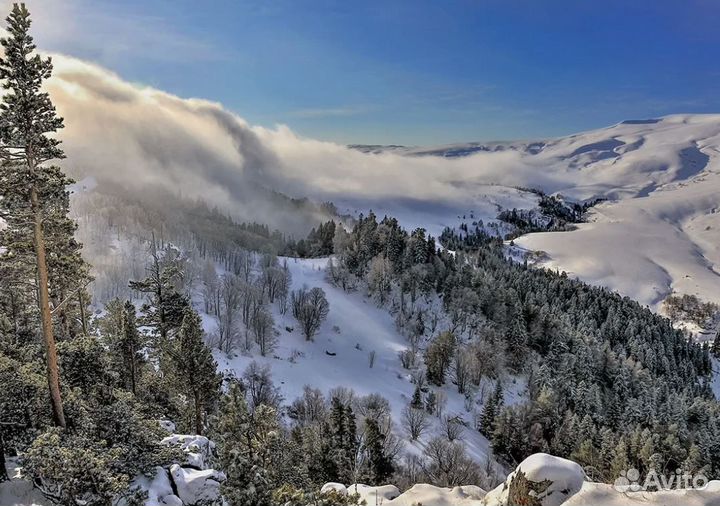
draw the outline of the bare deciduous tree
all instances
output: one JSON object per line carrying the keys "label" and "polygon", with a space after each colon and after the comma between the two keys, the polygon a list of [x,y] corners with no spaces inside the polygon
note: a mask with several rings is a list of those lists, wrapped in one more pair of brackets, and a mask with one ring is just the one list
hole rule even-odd
{"label": "bare deciduous tree", "polygon": [[411,439],[415,440],[419,439],[422,435],[431,425],[426,412],[424,409],[416,409],[409,405],[402,411],[402,421],[403,425]]}
{"label": "bare deciduous tree", "polygon": [[424,452],[427,459],[423,464],[423,469],[428,481],[438,486],[451,487],[457,486],[467,483],[478,483],[482,477],[482,472],[478,465],[466,455],[463,445],[457,441],[452,442],[442,437],[438,437],[431,440],[426,447]]}
{"label": "bare deciduous tree", "polygon": [[462,435],[464,431],[464,425],[461,418],[457,416],[446,416],[443,420],[442,428],[445,436],[449,441],[453,441],[461,439]]}
{"label": "bare deciduous tree", "polygon": [[277,387],[273,383],[269,365],[261,366],[253,360],[243,373],[243,383],[249,395],[249,402],[252,408],[262,405],[278,408],[282,401],[282,397]]}
{"label": "bare deciduous tree", "polygon": [[325,293],[321,288],[315,287],[308,291],[304,288],[299,290],[293,291],[291,295],[291,303],[293,314],[301,326],[304,335],[309,342],[311,340],[327,317],[329,313],[329,304],[326,298]]}
{"label": "bare deciduous tree", "polygon": [[273,351],[277,342],[273,328],[273,319],[271,314],[266,307],[260,307],[255,313],[251,320],[251,327],[256,343],[258,344],[261,355],[265,356]]}

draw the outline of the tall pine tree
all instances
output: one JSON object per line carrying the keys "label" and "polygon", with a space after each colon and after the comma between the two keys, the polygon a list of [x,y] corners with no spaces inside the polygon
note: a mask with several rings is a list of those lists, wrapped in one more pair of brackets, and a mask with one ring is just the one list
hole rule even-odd
{"label": "tall pine tree", "polygon": [[[62,427],[66,425],[61,395],[53,317],[62,315],[74,293],[83,290],[85,286],[72,286],[51,294],[51,262],[55,264],[59,282],[65,273],[83,267],[78,255],[78,246],[71,237],[75,227],[67,218],[67,196],[66,187],[69,181],[59,168],[44,166],[49,160],[64,158],[64,153],[59,147],[60,141],[48,135],[63,128],[63,119],[57,116],[49,95],[41,90],[44,81],[50,77],[53,69],[50,58],[44,59],[34,52],[36,47],[29,33],[31,22],[29,13],[24,4],[15,4],[7,20],[9,36],[0,40],[5,54],[0,60],[0,76],[5,90],[0,107],[0,157],[3,161],[3,174],[2,194],[14,197],[8,201],[3,200],[3,207],[13,205],[12,209],[2,209],[4,217],[11,217],[7,229],[16,236],[9,253],[27,254],[31,247],[37,286],[37,300],[47,365],[47,379],[55,424]],[[61,248],[48,254],[49,239]],[[52,283],[53,291],[61,287],[61,283]],[[46,228],[52,231],[49,238]]]}

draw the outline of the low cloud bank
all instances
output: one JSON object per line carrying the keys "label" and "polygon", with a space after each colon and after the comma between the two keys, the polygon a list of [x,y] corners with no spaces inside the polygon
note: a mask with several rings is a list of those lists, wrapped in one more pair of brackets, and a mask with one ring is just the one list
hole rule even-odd
{"label": "low cloud bank", "polygon": [[366,154],[337,144],[299,137],[285,125],[269,128],[252,126],[217,103],[196,99],[183,99],[155,89],[131,84],[103,68],[67,56],[55,55],[55,74],[47,87],[67,125],[61,134],[68,158],[64,165],[77,177],[92,175],[102,182],[128,187],[161,185],[187,197],[204,199],[240,216],[256,206],[255,189],[257,184],[298,198],[307,196],[319,200],[371,197],[375,199],[409,198],[440,202],[470,198],[473,184],[486,183],[510,185],[536,184],[538,172],[523,162],[522,155],[516,151],[485,153],[466,158],[410,157],[390,153]]}

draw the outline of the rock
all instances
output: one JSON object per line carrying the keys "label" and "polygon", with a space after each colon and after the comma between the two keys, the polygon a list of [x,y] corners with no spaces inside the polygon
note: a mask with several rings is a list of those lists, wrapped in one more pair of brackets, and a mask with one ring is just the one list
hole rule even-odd
{"label": "rock", "polygon": [[176,464],[170,467],[170,474],[174,483],[177,495],[185,505],[206,504],[221,504],[220,484],[226,479],[224,473],[211,469],[204,470],[186,469]]}
{"label": "rock", "polygon": [[488,506],[558,506],[562,504],[575,494],[579,492],[587,478],[581,466],[574,462],[542,453],[532,455],[523,461],[514,472],[509,475],[505,482],[487,494],[483,503]]}
{"label": "rock", "polygon": [[337,492],[343,495],[348,495],[348,490],[343,484],[332,482],[323,485],[320,492],[323,494],[328,492],[333,491]]}

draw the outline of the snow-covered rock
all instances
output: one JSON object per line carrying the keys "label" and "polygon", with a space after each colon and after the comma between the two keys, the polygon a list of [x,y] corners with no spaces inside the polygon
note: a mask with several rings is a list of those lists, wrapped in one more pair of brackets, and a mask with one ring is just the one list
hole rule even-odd
{"label": "snow-covered rock", "polygon": [[195,468],[204,470],[209,467],[215,448],[215,444],[205,436],[195,435],[184,435],[174,434],[164,438],[161,443],[167,446],[176,446],[182,449],[186,455],[186,464]]}
{"label": "snow-covered rock", "polygon": [[328,493],[334,491],[338,493],[344,495],[349,494],[346,486],[339,483],[331,482],[325,484],[321,489],[321,494]]}
{"label": "snow-covered rock", "polygon": [[[417,505],[428,506],[481,506],[485,491],[476,486],[466,486],[450,488],[437,487],[426,484],[417,484],[393,500],[388,502],[380,503],[389,506],[413,506]],[[376,504],[369,501],[368,504]]]}
{"label": "snow-covered rock", "polygon": [[673,506],[720,506],[720,482],[710,482],[704,490],[671,490],[655,492],[620,492],[611,485],[594,483],[585,483],[580,491],[565,502],[562,506]]}
{"label": "snow-covered rock", "polygon": [[358,495],[361,504],[364,500],[367,505],[386,504],[391,500],[397,498],[400,494],[399,489],[393,485],[387,485],[374,487],[362,484],[354,484],[347,487],[347,493],[354,495]]}
{"label": "snow-covered rock", "polygon": [[177,495],[181,500],[184,505],[209,504],[221,504],[220,485],[226,478],[224,473],[212,469],[200,470],[184,468],[176,464],[170,467],[170,474],[177,490]]}
{"label": "snow-covered rock", "polygon": [[321,493],[326,493],[332,491],[345,495],[349,494],[358,496],[360,504],[391,506],[482,506],[480,501],[485,494],[484,490],[474,485],[450,488],[445,488],[424,484],[418,484],[401,494],[399,489],[395,485],[372,486],[361,484],[353,484],[348,486],[338,483],[331,482],[324,485],[321,489]]}
{"label": "snow-covered rock", "polygon": [[484,504],[488,506],[506,506],[517,503],[513,499],[519,496],[536,498],[539,504],[543,506],[558,506],[564,503],[575,494],[580,491],[587,478],[581,466],[574,462],[547,454],[539,453],[528,457],[506,478],[505,482],[488,493],[484,500]]}
{"label": "snow-covered rock", "polygon": [[[220,485],[226,478],[223,473],[210,468],[210,463],[215,447],[214,443],[206,437],[197,435],[189,435],[173,434],[160,441],[163,445],[181,448],[185,454],[186,458],[185,462],[173,465],[169,468],[157,467],[151,476],[138,476],[132,484],[147,492],[148,496],[145,502],[145,506],[194,506],[200,504],[204,506],[222,504],[222,499],[220,493]],[[168,427],[175,424],[169,422]]]}
{"label": "snow-covered rock", "polygon": [[155,473],[152,477],[140,476],[135,479],[132,485],[138,487],[147,492],[148,496],[145,502],[145,506],[183,506],[182,500],[174,493],[167,469],[160,467],[156,467]]}
{"label": "snow-covered rock", "polygon": [[159,423],[161,427],[169,433],[171,434],[175,433],[176,428],[176,424],[169,420],[163,419],[164,420],[159,420]]}

